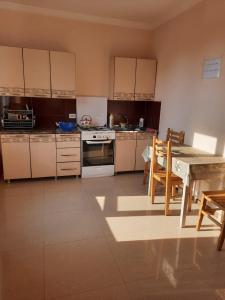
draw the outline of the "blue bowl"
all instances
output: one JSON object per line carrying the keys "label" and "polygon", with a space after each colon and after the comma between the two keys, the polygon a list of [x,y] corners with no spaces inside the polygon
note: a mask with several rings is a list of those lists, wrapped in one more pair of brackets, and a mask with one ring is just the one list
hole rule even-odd
{"label": "blue bowl", "polygon": [[77,128],[77,127],[76,123],[72,122],[59,122],[58,125],[59,128],[64,131],[72,131]]}

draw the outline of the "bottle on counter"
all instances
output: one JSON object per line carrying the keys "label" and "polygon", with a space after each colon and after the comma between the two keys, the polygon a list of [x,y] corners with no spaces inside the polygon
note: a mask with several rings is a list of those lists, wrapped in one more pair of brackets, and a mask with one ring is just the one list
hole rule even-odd
{"label": "bottle on counter", "polygon": [[111,113],[109,117],[109,128],[113,128],[114,124],[114,115]]}
{"label": "bottle on counter", "polygon": [[139,120],[139,128],[143,128],[144,126],[144,118],[141,117]]}

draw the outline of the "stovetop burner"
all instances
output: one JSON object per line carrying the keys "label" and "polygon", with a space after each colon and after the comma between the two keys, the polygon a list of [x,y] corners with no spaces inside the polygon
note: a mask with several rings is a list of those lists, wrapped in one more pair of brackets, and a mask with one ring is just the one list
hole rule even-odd
{"label": "stovetop burner", "polygon": [[113,130],[105,126],[95,126],[89,127],[79,126],[79,128],[83,131],[111,131]]}

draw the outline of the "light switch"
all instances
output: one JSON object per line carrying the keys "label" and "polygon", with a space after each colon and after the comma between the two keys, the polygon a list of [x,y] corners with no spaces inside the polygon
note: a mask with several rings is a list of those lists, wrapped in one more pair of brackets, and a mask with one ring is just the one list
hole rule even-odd
{"label": "light switch", "polygon": [[69,119],[76,119],[76,114],[72,113],[69,114]]}

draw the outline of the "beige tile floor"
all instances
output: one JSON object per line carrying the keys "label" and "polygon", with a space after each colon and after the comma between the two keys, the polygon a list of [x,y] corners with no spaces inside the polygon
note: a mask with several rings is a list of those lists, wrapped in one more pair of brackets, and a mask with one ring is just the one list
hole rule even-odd
{"label": "beige tile floor", "polygon": [[0,183],[0,300],[89,300],[164,299],[225,299],[225,251],[216,252],[216,244],[219,231],[206,220],[202,232],[196,232],[195,227],[198,206],[194,205],[193,211],[187,218],[187,228],[179,229],[179,214],[180,202],[176,201],[171,205],[173,216],[164,217],[163,198],[160,191],[155,205],[151,205],[146,195],[146,186],[142,186],[142,174],[126,174],[107,178],[85,179],[64,178],[57,181],[50,179],[45,180],[13,182],[9,185],[5,183]]}

